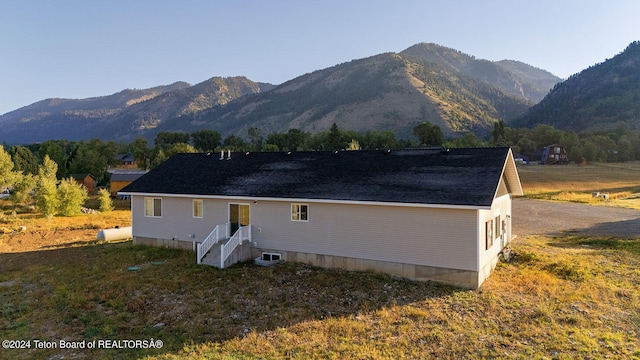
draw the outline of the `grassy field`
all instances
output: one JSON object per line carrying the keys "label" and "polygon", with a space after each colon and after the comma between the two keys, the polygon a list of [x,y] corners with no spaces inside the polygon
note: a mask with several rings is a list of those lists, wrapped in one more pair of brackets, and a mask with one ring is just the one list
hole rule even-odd
{"label": "grassy field", "polygon": [[[244,263],[225,270],[196,265],[194,253],[176,250],[135,246],[131,242],[103,243],[94,240],[98,228],[127,224],[129,213],[125,209],[109,213],[48,220],[24,214],[12,214],[12,208],[6,204],[0,226],[12,231],[0,236],[0,340],[12,340],[7,346],[31,345],[25,349],[0,349],[0,359],[295,359],[324,358],[328,359],[531,358],[573,359],[578,358],[640,358],[640,240],[634,239],[564,236],[558,237],[522,236],[513,245],[514,259],[500,265],[478,292],[431,283],[411,282],[377,274],[328,270],[288,263],[266,268]],[[520,173],[527,196],[543,198],[556,191],[589,192],[628,189],[631,194],[639,192],[630,169],[617,170],[605,165],[592,167],[597,180],[584,179],[581,167],[523,167]],[[617,171],[630,175],[608,176]],[[619,206],[611,201],[600,205]],[[64,345],[86,348],[60,348]]]}
{"label": "grassy field", "polygon": [[[605,206],[614,206],[640,209],[640,162],[628,162],[623,164],[615,163],[590,164],[583,166],[574,165],[560,166],[529,165],[517,167],[525,193],[525,196],[537,199],[586,203]],[[608,199],[593,196],[594,191],[606,195]]]}

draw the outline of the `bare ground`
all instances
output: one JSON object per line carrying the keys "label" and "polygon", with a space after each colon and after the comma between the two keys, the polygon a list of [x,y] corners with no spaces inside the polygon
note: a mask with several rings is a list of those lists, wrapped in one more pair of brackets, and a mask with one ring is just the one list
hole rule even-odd
{"label": "bare ground", "polygon": [[595,206],[586,204],[544,201],[528,199],[515,199],[512,206],[513,216],[513,235],[541,235],[554,236],[569,233],[574,233],[579,235],[600,236],[615,236],[629,238],[640,238],[640,210],[602,206]]}

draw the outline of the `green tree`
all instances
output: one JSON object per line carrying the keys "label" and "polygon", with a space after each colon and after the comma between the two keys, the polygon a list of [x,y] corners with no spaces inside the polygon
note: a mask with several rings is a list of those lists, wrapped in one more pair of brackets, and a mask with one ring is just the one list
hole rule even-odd
{"label": "green tree", "polygon": [[57,181],[56,174],[58,165],[46,155],[45,156],[43,163],[39,168],[36,183],[36,205],[41,212],[47,217],[49,218],[55,215],[59,206],[59,200],[57,192]]}
{"label": "green tree", "polygon": [[102,188],[98,191],[98,195],[99,209],[102,212],[108,212],[113,211],[114,207],[110,194],[108,190],[104,188]]}
{"label": "green tree", "polygon": [[57,178],[63,178],[68,174],[67,169],[67,161],[69,157],[71,144],[67,141],[63,140],[50,140],[43,143],[40,147],[38,151],[39,159],[44,159],[46,155],[58,165]]}
{"label": "green tree", "polygon": [[258,152],[262,150],[262,146],[264,139],[264,137],[263,137],[260,129],[255,127],[250,127],[248,130],[248,134],[249,140],[251,144],[252,149],[250,150]]}
{"label": "green tree", "polygon": [[156,136],[154,143],[156,147],[159,147],[164,150],[169,146],[173,144],[180,143],[189,143],[190,134],[186,133],[180,132],[172,132],[160,131]]}
{"label": "green tree", "polygon": [[341,132],[338,127],[336,123],[334,122],[331,127],[326,138],[325,150],[339,150],[344,148],[342,141]]}
{"label": "green tree", "polygon": [[194,153],[198,151],[192,146],[188,144],[184,143],[176,143],[167,147],[165,151],[165,156],[166,154],[167,159],[178,153]]}
{"label": "green tree", "polygon": [[80,214],[82,206],[88,198],[88,194],[87,190],[83,185],[79,184],[72,178],[64,178],[57,187],[57,193],[59,201],[58,206],[57,213],[66,216],[72,216]]}
{"label": "green tree", "polygon": [[443,134],[441,129],[439,126],[426,122],[418,125],[413,129],[414,134],[418,138],[420,145],[433,146],[438,146],[442,145],[443,141]]}
{"label": "green tree", "polygon": [[37,178],[33,175],[28,173],[24,174],[20,178],[14,185],[13,190],[11,194],[11,198],[14,204],[21,203],[29,203],[32,199],[32,193],[36,186],[36,182]]}
{"label": "green tree", "polygon": [[12,146],[9,150],[9,154],[11,155],[16,171],[22,172],[24,174],[37,174],[38,167],[38,163],[32,152],[28,148],[21,146]]}
{"label": "green tree", "polygon": [[491,134],[491,139],[490,141],[491,145],[496,146],[505,146],[507,143],[504,120],[500,120],[496,122],[495,121],[493,130]]}
{"label": "green tree", "polygon": [[146,139],[142,137],[137,137],[129,146],[129,150],[135,159],[138,163],[138,167],[144,169],[148,169],[150,165],[150,161],[153,154],[152,149],[148,148],[148,144]]}
{"label": "green tree", "polygon": [[1,191],[8,187],[12,187],[19,178],[20,174],[16,171],[14,171],[14,164],[9,153],[5,151],[3,146],[0,146],[0,191]]}
{"label": "green tree", "polygon": [[191,138],[193,146],[200,151],[205,152],[215,151],[221,144],[221,136],[219,132],[210,130],[199,130],[201,131],[191,132]]}
{"label": "green tree", "polygon": [[228,149],[234,151],[241,151],[245,149],[246,145],[245,141],[241,138],[235,135],[231,135],[224,139],[223,146],[224,149]]}

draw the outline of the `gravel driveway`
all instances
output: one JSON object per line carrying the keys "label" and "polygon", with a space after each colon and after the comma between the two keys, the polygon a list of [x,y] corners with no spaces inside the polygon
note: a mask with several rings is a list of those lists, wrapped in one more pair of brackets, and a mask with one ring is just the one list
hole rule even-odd
{"label": "gravel driveway", "polygon": [[553,202],[516,198],[512,204],[513,219],[512,226],[513,234],[521,236],[533,234],[556,235],[566,232],[588,235],[617,236],[623,237],[640,238],[640,210],[571,203]]}

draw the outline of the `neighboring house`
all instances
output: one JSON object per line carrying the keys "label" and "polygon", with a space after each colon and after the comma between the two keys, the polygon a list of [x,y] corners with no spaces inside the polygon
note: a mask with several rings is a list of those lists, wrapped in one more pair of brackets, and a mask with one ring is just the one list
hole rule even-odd
{"label": "neighboring house", "polygon": [[136,165],[136,163],[135,159],[133,155],[129,153],[125,154],[117,154],[116,157],[117,162],[121,165]]}
{"label": "neighboring house", "polygon": [[116,196],[117,192],[134,181],[136,180],[147,172],[146,170],[120,170],[116,169],[111,171],[110,184],[110,192],[112,196]]}
{"label": "neighboring house", "polygon": [[558,144],[554,144],[545,147],[541,159],[541,163],[547,165],[565,165],[569,163],[566,147],[562,145]]}
{"label": "neighboring house", "polygon": [[90,174],[85,173],[83,174],[73,174],[69,175],[79,184],[82,185],[86,188],[88,192],[93,192],[95,188],[96,184],[95,178]]}
{"label": "neighboring house", "polygon": [[321,267],[377,271],[408,279],[437,281],[468,288],[478,288],[489,275],[497,263],[501,253],[511,240],[511,196],[523,194],[512,152],[509,148],[480,148],[475,149],[371,151],[267,153],[183,154],[176,155],[123,189],[120,194],[131,196],[133,236],[135,243],[189,249],[197,252],[196,261],[224,267],[240,260],[259,259],[266,261],[280,260],[305,263]]}

